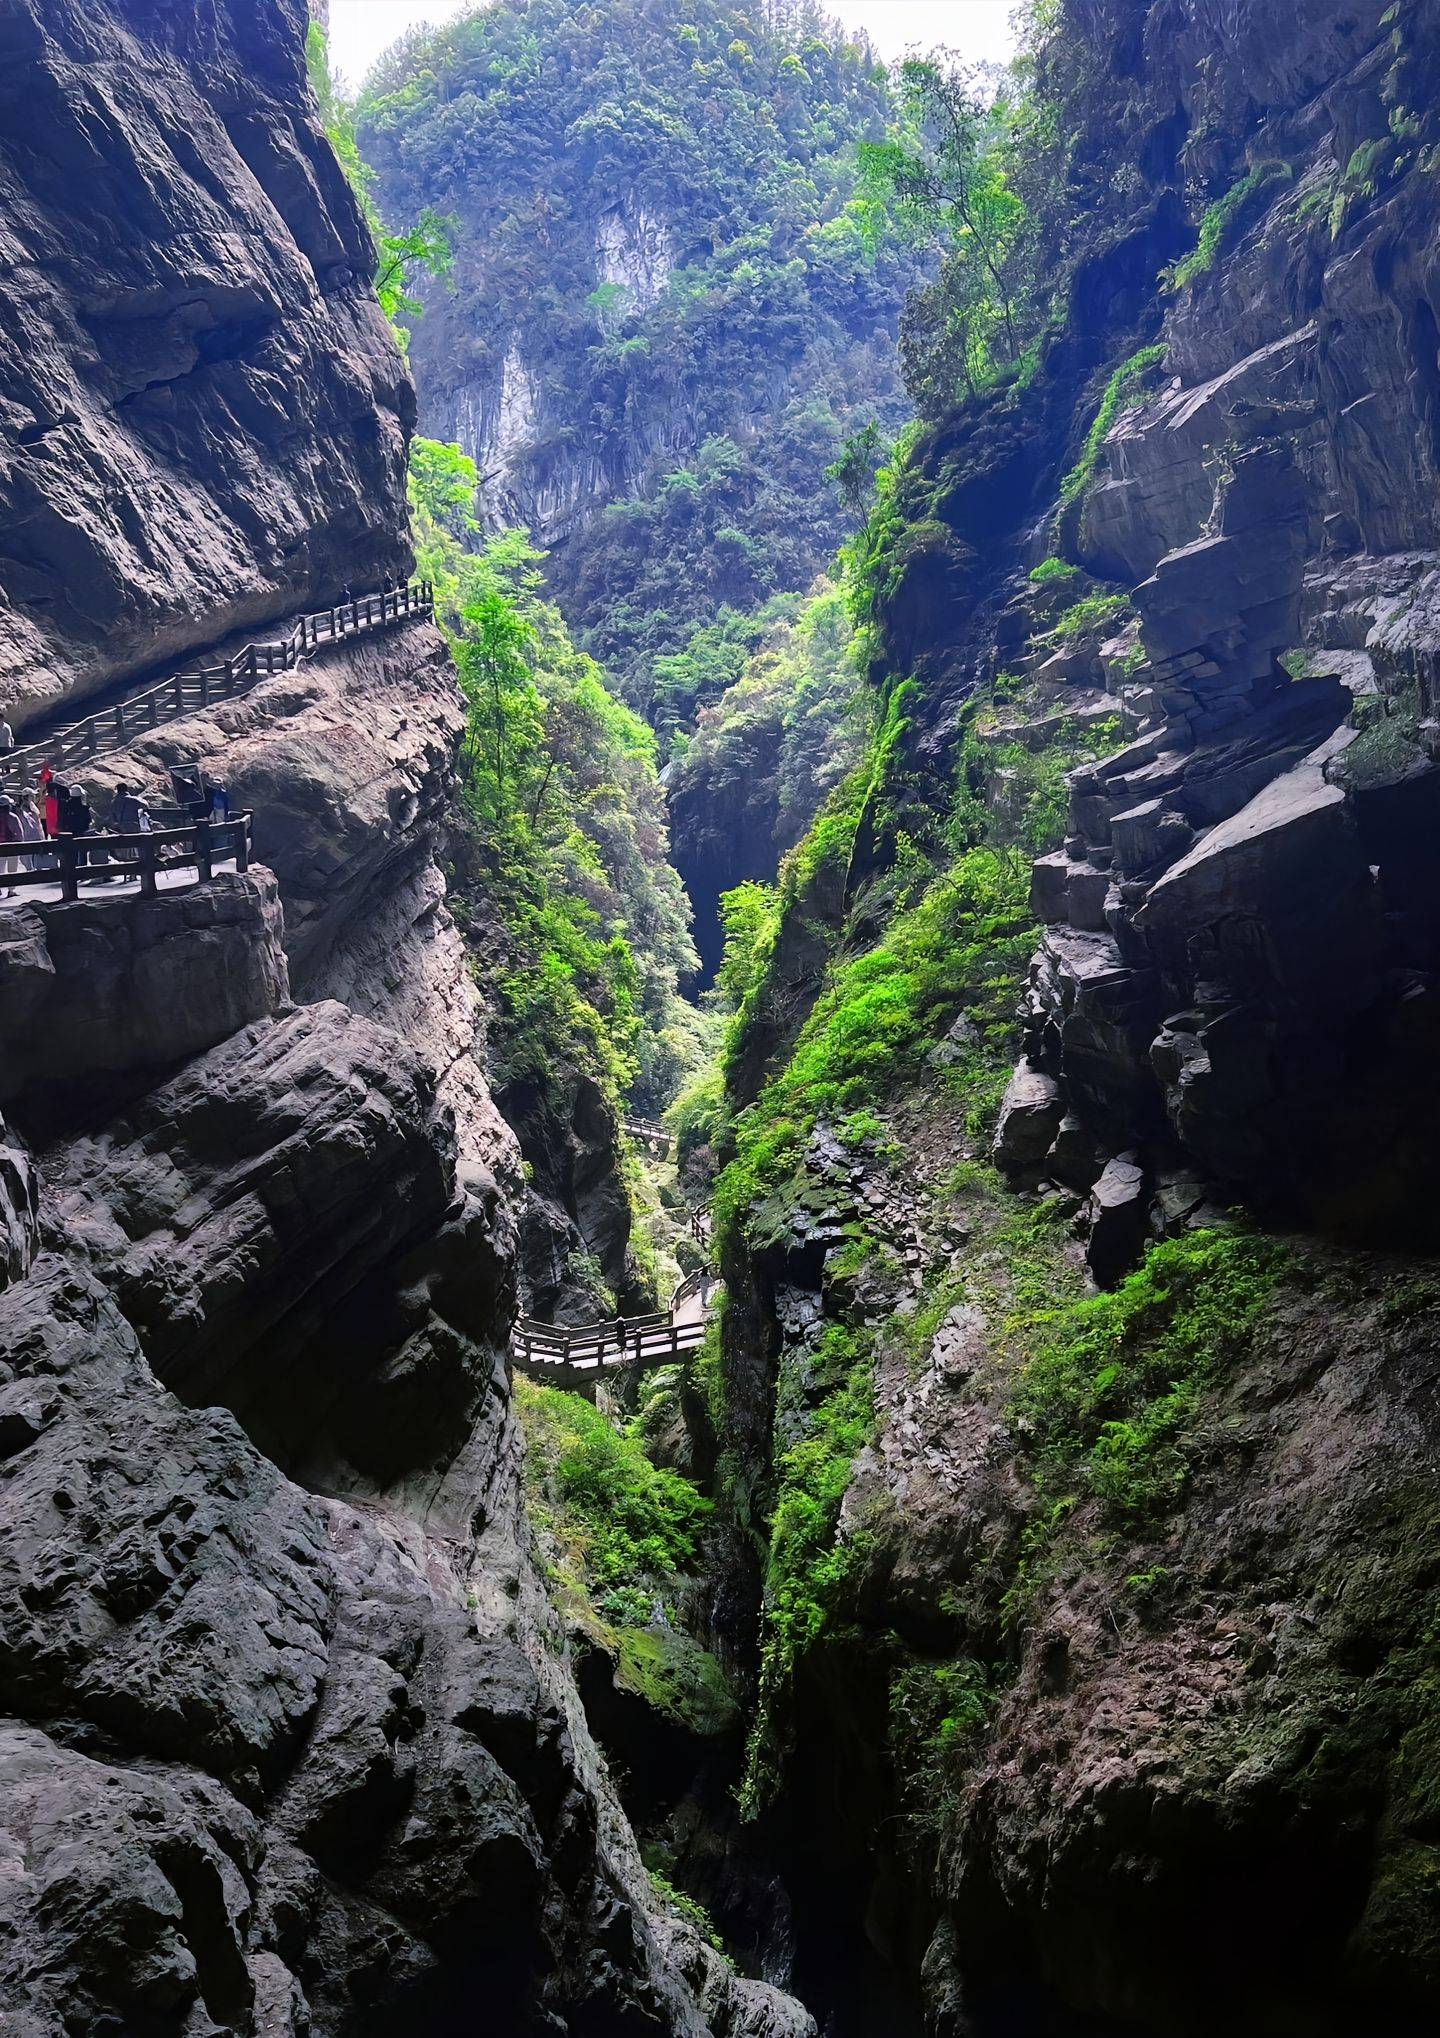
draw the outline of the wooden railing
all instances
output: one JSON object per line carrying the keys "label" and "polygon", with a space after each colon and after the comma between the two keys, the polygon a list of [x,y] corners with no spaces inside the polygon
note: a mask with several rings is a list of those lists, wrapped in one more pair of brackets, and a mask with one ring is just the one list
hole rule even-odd
{"label": "wooden railing", "polygon": [[521,1316],[511,1333],[512,1356],[518,1369],[539,1377],[561,1378],[573,1384],[583,1384],[606,1371],[622,1369],[651,1369],[677,1361],[700,1350],[706,1335],[705,1314],[682,1323],[675,1320],[677,1309],[698,1290],[703,1294],[710,1277],[696,1274],[681,1283],[670,1311],[646,1316],[623,1318],[576,1328],[546,1324]]}
{"label": "wooden railing", "polygon": [[672,1144],[671,1135],[662,1127],[642,1121],[630,1121],[622,1124],[621,1130],[626,1136],[661,1160],[668,1159]]}
{"label": "wooden railing", "polygon": [[319,649],[414,618],[433,615],[433,587],[422,581],[389,589],[299,618],[288,637],[247,646],[222,661],[184,669],[149,687],[63,723],[41,738],[0,757],[0,788],[36,783],[46,761],[60,778],[84,762],[121,749],[149,730],[248,692],[263,679],[292,668]]}
{"label": "wooden railing", "polygon": [[252,815],[246,810],[221,819],[206,818],[177,827],[132,834],[61,836],[49,841],[0,845],[0,851],[10,859],[23,858],[37,866],[6,874],[0,868],[0,891],[60,886],[63,901],[74,902],[80,889],[137,880],[142,898],[157,894],[159,876],[194,868],[199,882],[211,879],[217,864],[232,860],[237,871],[247,871],[252,856]]}

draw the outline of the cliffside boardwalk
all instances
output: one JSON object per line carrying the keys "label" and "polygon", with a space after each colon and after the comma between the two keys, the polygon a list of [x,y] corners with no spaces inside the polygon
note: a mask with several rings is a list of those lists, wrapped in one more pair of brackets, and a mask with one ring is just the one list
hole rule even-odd
{"label": "cliffside boardwalk", "polygon": [[219,864],[230,862],[241,874],[248,869],[253,851],[252,815],[247,809],[219,820],[209,818],[143,833],[63,836],[15,851],[13,861],[23,856],[37,867],[6,873],[0,867],[0,891],[33,892],[37,904],[56,897],[67,903],[76,901],[80,887],[125,886],[138,878],[140,897],[152,897],[160,890],[174,889],[194,872],[196,882],[209,882]]}
{"label": "cliffside boardwalk", "polygon": [[60,777],[87,761],[124,749],[146,731],[245,694],[264,679],[293,668],[323,648],[433,614],[434,601],[431,583],[420,581],[383,590],[299,618],[287,636],[245,646],[224,660],[184,668],[159,682],[54,724],[44,736],[0,757],[0,791],[35,783],[47,761]]}
{"label": "cliffside boardwalk", "polygon": [[693,1355],[704,1344],[707,1322],[720,1282],[706,1270],[689,1275],[676,1291],[669,1311],[572,1328],[541,1323],[523,1316],[516,1321],[511,1338],[512,1358],[517,1369],[554,1385],[580,1388],[592,1386],[602,1373],[621,1370],[652,1370]]}

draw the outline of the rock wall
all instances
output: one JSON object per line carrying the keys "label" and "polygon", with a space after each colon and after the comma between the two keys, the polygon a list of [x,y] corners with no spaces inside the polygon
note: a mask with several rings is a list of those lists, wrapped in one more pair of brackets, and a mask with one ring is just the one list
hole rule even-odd
{"label": "rock wall", "polygon": [[14,721],[199,646],[403,575],[408,566],[403,475],[414,394],[368,287],[374,253],[354,199],[326,142],[304,76],[302,0],[204,0],[184,10],[16,0],[0,23],[0,201],[10,314],[0,339],[0,518],[7,531],[0,576],[10,622],[0,638],[0,701]]}
{"label": "rock wall", "polygon": [[[460,712],[442,641],[424,625],[345,648],[209,713],[171,725],[86,775],[97,808],[122,781],[163,798],[170,764],[203,762],[255,816],[261,869],[146,903],[104,887],[73,905],[7,911],[0,1055],[11,1075],[0,1165],[0,1828],[12,1895],[0,1933],[0,2021],[32,2038],[109,2032],[327,2038],[464,2028],[805,2038],[814,2025],[787,1997],[739,1978],[654,1892],[590,1738],[527,1531],[506,1366],[523,1192],[518,1154],[481,1072],[481,1001],[437,869]],[[184,10],[27,0],[3,22],[5,223],[27,279],[10,387],[30,391],[7,477],[11,622],[0,661],[32,698],[88,690],[154,659],[405,568],[402,462],[412,402],[405,370],[359,281],[370,251],[303,82],[299,0]],[[57,1116],[44,1087],[71,1056],[90,1078]]]}
{"label": "rock wall", "polygon": [[[1437,1503],[1434,1149],[1436,534],[1436,6],[1064,0],[1058,41],[1069,210],[1064,327],[1046,333],[1029,387],[964,406],[923,434],[894,499],[910,526],[886,562],[876,676],[909,680],[906,730],[842,870],[794,901],[727,1072],[733,1108],[754,1104],[826,984],[829,966],[873,952],[895,910],[897,830],[929,824],[954,801],[957,731],[1007,754],[986,791],[1089,716],[1121,728],[1117,748],[1070,775],[1066,840],[1034,865],[1031,902],[1043,929],[1023,993],[1023,1046],[989,1173],[963,1086],[984,1046],[963,1002],[975,951],[955,952],[953,1001],[865,1141],[815,1129],[786,1182],[730,1238],[741,1321],[726,1334],[734,1534],[715,1613],[754,1671],[755,1535],[795,1454],[779,1571],[823,1495],[795,1441],[834,1471],[837,1389],[823,1334],[870,1340],[853,1399],[871,1412],[832,1541],[796,1590],[819,1606],[820,1641],[798,1653],[775,1731],[783,1783],[768,1816],[802,1947],[795,1983],[838,2033],[1291,2033],[1334,2038],[1374,2021],[1419,2034],[1440,2002],[1428,1792],[1436,1754],[1433,1526]],[[1090,478],[1063,493],[1115,371],[1150,347]],[[1063,608],[1099,596],[1092,625],[1052,635]],[[1214,259],[1185,266],[1207,212]],[[977,722],[976,687],[1015,674]],[[1149,1244],[1161,1254],[1111,1299]]]}
{"label": "rock wall", "polygon": [[110,894],[88,888],[71,904],[11,904],[0,910],[0,992],[5,1016],[6,1049],[0,1091],[32,1130],[54,1114],[70,1115],[125,1080],[145,1079],[184,1061],[289,1001],[278,889],[273,875],[258,866],[245,875],[221,871],[208,883],[142,900],[133,884]]}
{"label": "rock wall", "polygon": [[[1121,1165],[1094,1212],[1120,1246],[1100,1246],[1096,1262],[1110,1278],[1145,1235],[1144,1210],[1164,1173],[1185,1164],[1220,1190],[1378,1237],[1430,1236],[1424,1186],[1440,1120],[1428,1082],[1440,941],[1431,870],[1440,778],[1426,726],[1434,705],[1437,449],[1432,423],[1435,340],[1434,176],[1428,130],[1439,51],[1432,8],[1359,11],[1315,5],[1293,39],[1252,17],[1241,69],[1221,83],[1185,69],[1190,47],[1151,24],[1149,89],[1158,100],[1175,91],[1213,182],[1253,186],[1220,256],[1166,306],[1163,386],[1121,418],[1068,532],[1079,563],[1133,591],[1139,639],[1118,645],[1109,670],[1135,741],[1072,782],[1070,838],[1036,870],[1035,906],[1050,928],[1032,973],[1025,1066],[1001,1135],[1002,1155],[1023,1171],[1048,1157],[1021,1153],[1043,1121],[1079,1120],[1101,1165]],[[1216,25],[1194,9],[1196,35]]]}

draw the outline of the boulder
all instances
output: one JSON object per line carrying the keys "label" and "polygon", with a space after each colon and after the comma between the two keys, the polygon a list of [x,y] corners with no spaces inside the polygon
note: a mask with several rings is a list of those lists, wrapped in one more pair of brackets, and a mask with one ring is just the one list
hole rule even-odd
{"label": "boulder", "polygon": [[83,894],[70,904],[8,905],[0,913],[0,1096],[24,1123],[101,1107],[145,1075],[173,1067],[278,1010],[289,998],[277,882],[269,870],[256,866],[246,873],[221,872],[208,882],[142,899],[137,888]]}
{"label": "boulder", "polygon": [[1375,888],[1342,790],[1326,780],[1324,767],[1352,732],[1345,731],[1276,779],[1236,814],[1211,830],[1154,884],[1134,920],[1163,967],[1205,975],[1243,995],[1261,992],[1279,1008],[1308,1019],[1318,1001],[1335,1020],[1374,999],[1383,939]]}
{"label": "boulder", "polygon": [[994,1142],[996,1163],[1009,1170],[1024,1170],[1042,1162],[1054,1139],[1064,1111],[1060,1087],[1055,1078],[1033,1067],[1027,1059],[1022,1059],[1011,1077],[1001,1109]]}
{"label": "boulder", "polygon": [[1109,1160],[1094,1186],[1079,1220],[1086,1233],[1086,1260],[1097,1286],[1111,1289],[1131,1270],[1142,1252],[1147,1236],[1147,1196],[1144,1170],[1134,1153]]}
{"label": "boulder", "polygon": [[245,1029],[95,1135],[72,1143],[57,1175],[50,1234],[78,1239],[139,1332],[155,1371],[189,1401],[225,1401],[286,1465],[323,1463],[332,1482],[342,1459],[375,1476],[446,1462],[467,1436],[509,1326],[511,1221],[484,1172],[457,1175],[454,1117],[437,1099],[435,1072],[392,1034],[327,1001]]}

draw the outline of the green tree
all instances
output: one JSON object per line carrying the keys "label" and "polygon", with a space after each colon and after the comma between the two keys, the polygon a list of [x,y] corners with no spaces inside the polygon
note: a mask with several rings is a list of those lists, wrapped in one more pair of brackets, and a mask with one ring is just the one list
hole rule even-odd
{"label": "green tree", "polygon": [[953,401],[960,387],[973,394],[994,380],[1000,365],[1017,361],[1033,320],[1034,264],[1030,216],[1011,179],[1016,103],[986,70],[913,57],[900,66],[900,86],[908,124],[900,137],[860,145],[863,192],[916,241],[940,247],[943,256],[939,278],[909,301],[902,343],[909,387],[920,409],[934,412]]}
{"label": "green tree", "polygon": [[885,439],[878,422],[873,418],[846,439],[838,458],[825,468],[825,478],[835,484],[847,506],[857,518],[865,517],[874,491],[876,470],[888,460],[891,449]]}
{"label": "green tree", "polygon": [[530,672],[535,630],[502,594],[490,590],[461,608],[463,634],[456,648],[462,687],[471,712],[464,756],[466,773],[489,820],[501,822],[541,743],[542,725],[539,698]]}

